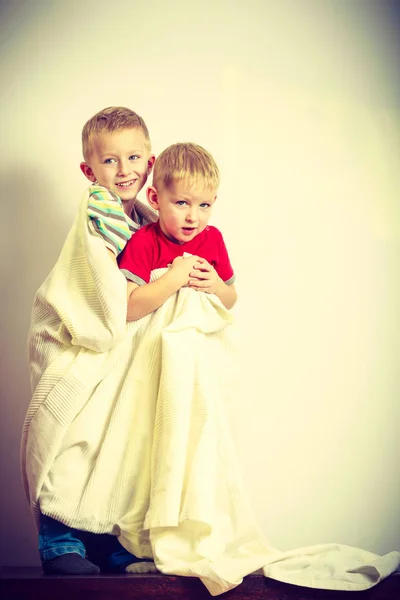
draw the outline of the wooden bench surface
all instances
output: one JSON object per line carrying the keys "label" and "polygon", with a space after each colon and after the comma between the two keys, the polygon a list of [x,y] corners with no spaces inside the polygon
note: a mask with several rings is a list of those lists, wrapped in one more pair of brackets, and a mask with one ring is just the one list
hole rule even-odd
{"label": "wooden bench surface", "polygon": [[[156,600],[210,600],[212,597],[199,579],[156,574],[126,574],[110,575],[104,574],[85,576],[51,576],[43,574],[40,567],[0,567],[0,600]],[[307,588],[286,584],[264,577],[261,572],[257,572],[245,578],[240,586],[220,596],[221,600],[348,600],[400,600],[400,576],[392,576],[369,590],[358,592],[332,591]]]}

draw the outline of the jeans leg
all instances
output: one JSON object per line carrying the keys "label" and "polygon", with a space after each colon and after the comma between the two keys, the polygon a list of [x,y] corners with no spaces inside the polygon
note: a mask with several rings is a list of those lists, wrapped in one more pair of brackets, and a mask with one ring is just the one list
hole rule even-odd
{"label": "jeans leg", "polygon": [[141,562],[146,559],[139,558],[135,556],[129,552],[121,545],[116,536],[112,536],[114,537],[112,552],[108,555],[107,562],[107,569],[112,572],[125,572],[125,568],[129,565],[135,562]]}
{"label": "jeans leg", "polygon": [[102,572],[115,573],[121,573],[125,572],[125,567],[134,562],[142,561],[143,559],[138,558],[126,550],[120,543],[115,535],[86,533],[83,538],[85,542],[85,546],[87,550],[87,558],[91,561],[100,566]]}
{"label": "jeans leg", "polygon": [[39,546],[39,553],[42,563],[62,555],[72,553],[76,553],[85,559],[86,552],[84,544],[79,536],[79,531],[69,527],[60,522],[45,515],[41,514],[40,519],[40,526],[38,538]]}

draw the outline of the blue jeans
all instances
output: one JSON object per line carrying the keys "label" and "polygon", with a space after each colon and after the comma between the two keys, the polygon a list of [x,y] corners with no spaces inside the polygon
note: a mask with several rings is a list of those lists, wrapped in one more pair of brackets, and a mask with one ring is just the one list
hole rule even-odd
{"label": "blue jeans", "polygon": [[124,572],[127,565],[143,560],[136,557],[123,548],[116,536],[107,534],[97,534],[78,530],[67,526],[60,522],[45,515],[41,514],[40,519],[40,526],[38,538],[39,546],[39,552],[42,563],[67,553],[76,553],[99,566],[102,571],[109,572]]}

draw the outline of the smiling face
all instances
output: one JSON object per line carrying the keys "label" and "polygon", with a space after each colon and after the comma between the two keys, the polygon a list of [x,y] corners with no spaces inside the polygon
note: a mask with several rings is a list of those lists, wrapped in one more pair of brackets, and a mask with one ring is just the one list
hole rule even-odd
{"label": "smiling face", "polygon": [[191,240],[205,229],[211,216],[212,208],[217,196],[217,190],[192,184],[184,180],[180,180],[167,187],[162,187],[158,190],[152,186],[148,188],[147,195],[150,205],[159,212],[159,221],[161,229],[168,239],[176,243],[182,244]]}
{"label": "smiling face", "polygon": [[111,133],[103,133],[96,136],[92,141],[90,155],[86,162],[81,163],[81,169],[89,180],[105,187],[119,195],[123,203],[133,204],[138,193],[145,183],[152,169],[155,158],[150,152],[148,142],[140,128],[118,130]]}

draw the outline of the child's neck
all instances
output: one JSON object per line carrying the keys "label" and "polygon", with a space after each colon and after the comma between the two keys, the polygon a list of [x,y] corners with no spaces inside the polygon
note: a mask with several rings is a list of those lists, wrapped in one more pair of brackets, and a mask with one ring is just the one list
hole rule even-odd
{"label": "child's neck", "polygon": [[123,209],[126,215],[130,217],[133,211],[136,200],[136,198],[133,198],[133,199],[126,201],[122,201],[122,203]]}

